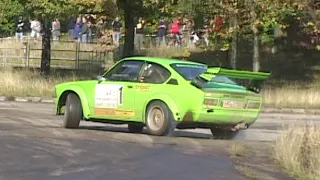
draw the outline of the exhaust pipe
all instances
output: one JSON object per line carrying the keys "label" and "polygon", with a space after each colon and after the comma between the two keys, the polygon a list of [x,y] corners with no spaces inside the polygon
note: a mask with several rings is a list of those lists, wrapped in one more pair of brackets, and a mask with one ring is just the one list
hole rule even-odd
{"label": "exhaust pipe", "polygon": [[238,131],[242,129],[247,129],[248,128],[248,124],[241,122],[243,123],[239,123],[232,128],[231,131]]}

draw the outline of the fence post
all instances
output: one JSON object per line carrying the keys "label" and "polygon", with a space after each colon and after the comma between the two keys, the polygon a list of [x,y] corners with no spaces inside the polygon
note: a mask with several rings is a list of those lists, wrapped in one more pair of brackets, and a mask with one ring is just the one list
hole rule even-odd
{"label": "fence post", "polygon": [[29,68],[30,62],[29,63],[30,59],[30,43],[28,38],[27,43],[27,68]]}
{"label": "fence post", "polygon": [[76,45],[76,58],[75,65],[75,69],[78,69],[79,67],[79,57],[80,47],[79,49],[80,44],[77,40]]}
{"label": "fence post", "polygon": [[28,59],[27,61],[28,57],[28,42],[27,41],[23,41],[24,51],[24,63],[23,63],[25,66],[26,69],[28,66],[27,64],[29,63],[27,63]]}
{"label": "fence post", "polygon": [[5,50],[4,57],[4,64],[3,62],[5,68],[6,65],[7,59],[7,50]]}

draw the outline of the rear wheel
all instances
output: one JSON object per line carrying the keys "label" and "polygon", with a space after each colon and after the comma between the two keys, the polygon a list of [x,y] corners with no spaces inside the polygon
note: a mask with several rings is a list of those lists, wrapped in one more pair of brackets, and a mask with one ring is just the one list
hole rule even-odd
{"label": "rear wheel", "polygon": [[148,105],[148,107],[146,113],[146,122],[147,132],[152,135],[161,136],[166,136],[171,135],[174,131],[174,122],[171,111],[169,109],[166,104],[160,101],[155,101]]}
{"label": "rear wheel", "polygon": [[142,124],[128,124],[128,129],[130,133],[142,133],[143,131],[144,125]]}
{"label": "rear wheel", "polygon": [[222,129],[220,128],[212,127],[210,128],[212,135],[213,135],[215,139],[231,139],[235,138],[239,131],[234,131]]}
{"label": "rear wheel", "polygon": [[76,94],[72,93],[71,93],[69,94],[68,95],[66,101],[64,117],[64,127],[67,128],[78,128],[80,123],[80,121],[82,118],[82,113],[83,115],[82,109],[81,102],[79,98]]}

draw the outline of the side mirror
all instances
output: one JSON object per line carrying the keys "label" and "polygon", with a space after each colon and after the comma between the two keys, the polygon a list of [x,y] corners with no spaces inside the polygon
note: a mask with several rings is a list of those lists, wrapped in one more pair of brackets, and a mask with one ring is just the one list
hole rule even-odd
{"label": "side mirror", "polygon": [[97,78],[98,82],[105,81],[106,79],[100,75],[98,75]]}

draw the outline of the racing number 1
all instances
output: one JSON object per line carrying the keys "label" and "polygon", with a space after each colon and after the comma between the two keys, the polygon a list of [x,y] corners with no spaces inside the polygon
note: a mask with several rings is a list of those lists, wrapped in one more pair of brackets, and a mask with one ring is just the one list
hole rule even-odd
{"label": "racing number 1", "polygon": [[122,104],[123,103],[123,99],[122,95],[123,91],[123,87],[120,87],[119,90],[119,104]]}

